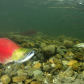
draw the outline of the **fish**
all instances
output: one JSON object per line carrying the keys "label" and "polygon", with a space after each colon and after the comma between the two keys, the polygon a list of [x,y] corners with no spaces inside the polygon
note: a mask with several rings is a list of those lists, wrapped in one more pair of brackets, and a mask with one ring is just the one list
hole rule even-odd
{"label": "fish", "polygon": [[30,59],[35,55],[36,51],[37,50],[27,48],[23,48],[20,46],[16,44],[16,43],[9,39],[5,38],[0,38],[0,63],[5,64],[12,62],[17,63],[22,63]]}
{"label": "fish", "polygon": [[38,33],[38,31],[32,30],[27,30],[29,31],[20,32],[21,35],[34,35]]}

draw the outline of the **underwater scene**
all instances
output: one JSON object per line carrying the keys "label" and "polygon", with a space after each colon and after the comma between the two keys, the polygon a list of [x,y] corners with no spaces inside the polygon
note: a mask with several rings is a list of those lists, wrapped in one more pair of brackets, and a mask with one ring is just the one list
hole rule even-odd
{"label": "underwater scene", "polygon": [[0,0],[0,84],[84,84],[84,34],[84,6],[84,0]]}

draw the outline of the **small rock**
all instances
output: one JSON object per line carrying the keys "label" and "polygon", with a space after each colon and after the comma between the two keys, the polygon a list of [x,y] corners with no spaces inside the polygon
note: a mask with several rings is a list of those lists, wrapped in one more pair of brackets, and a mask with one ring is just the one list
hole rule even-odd
{"label": "small rock", "polygon": [[[80,67],[80,63],[74,63],[72,66],[73,70],[78,71]],[[82,67],[81,66],[81,68],[82,68]]]}
{"label": "small rock", "polygon": [[78,47],[83,48],[84,47],[84,43],[79,43],[73,46],[74,47]]}
{"label": "small rock", "polygon": [[77,63],[77,61],[76,60],[72,60],[68,62],[67,65],[70,66],[71,66],[75,63]]}
{"label": "small rock", "polygon": [[18,84],[16,83],[9,83],[12,84]]}
{"label": "small rock", "polygon": [[43,70],[46,70],[50,68],[50,65],[49,64],[45,65],[47,64],[43,64]]}
{"label": "small rock", "polygon": [[49,57],[55,54],[56,53],[56,49],[55,45],[50,45],[43,48],[43,54],[45,57]]}
{"label": "small rock", "polygon": [[49,62],[53,64],[54,64],[54,63],[53,59],[49,59]]}
{"label": "small rock", "polygon": [[19,69],[17,72],[18,75],[27,75],[27,71],[26,73],[24,69]]}
{"label": "small rock", "polygon": [[51,64],[51,67],[55,67],[56,65],[55,64]]}
{"label": "small rock", "polygon": [[56,54],[56,58],[61,59],[63,57],[59,54]]}
{"label": "small rock", "polygon": [[62,64],[65,65],[67,65],[68,61],[66,60],[62,60]]}
{"label": "small rock", "polygon": [[19,75],[21,76],[16,76],[12,77],[12,81],[15,82],[19,82],[24,81],[28,78],[24,75]]}
{"label": "small rock", "polygon": [[55,57],[54,62],[55,64],[62,63],[61,60],[60,60],[56,58]]}
{"label": "small rock", "polygon": [[43,82],[45,83],[43,84],[49,84],[49,79],[48,78],[44,78]]}
{"label": "small rock", "polygon": [[73,46],[73,42],[68,40],[65,40],[64,42],[64,46],[68,48],[71,48]]}
{"label": "small rock", "polygon": [[8,84],[10,81],[11,80],[9,76],[7,75],[3,75],[1,78],[1,82],[4,84]]}
{"label": "small rock", "polygon": [[30,84],[43,84],[40,82],[32,81]]}
{"label": "small rock", "polygon": [[33,79],[39,81],[43,81],[44,77],[45,76],[40,75],[36,75],[36,77],[35,75]]}
{"label": "small rock", "polygon": [[37,68],[41,68],[41,63],[36,63],[34,67]]}
{"label": "small rock", "polygon": [[64,51],[59,47],[57,47],[57,53],[58,53],[63,56],[65,55]]}
{"label": "small rock", "polygon": [[44,73],[40,70],[34,70],[33,72],[34,76],[39,75],[43,75]]}
{"label": "small rock", "polygon": [[46,44],[45,43],[41,43],[40,47],[42,47],[42,48],[46,46]]}
{"label": "small rock", "polygon": [[83,70],[82,75],[84,78],[84,72]]}
{"label": "small rock", "polygon": [[21,66],[23,70],[25,67],[25,65],[23,64]]}
{"label": "small rock", "polygon": [[33,79],[27,79],[25,82],[25,84],[29,84],[32,80]]}
{"label": "small rock", "polygon": [[3,84],[1,81],[0,84]]}
{"label": "small rock", "polygon": [[23,82],[18,82],[18,84],[23,84]]}
{"label": "small rock", "polygon": [[17,75],[17,72],[16,71],[12,71],[11,74],[11,76],[13,76]]}

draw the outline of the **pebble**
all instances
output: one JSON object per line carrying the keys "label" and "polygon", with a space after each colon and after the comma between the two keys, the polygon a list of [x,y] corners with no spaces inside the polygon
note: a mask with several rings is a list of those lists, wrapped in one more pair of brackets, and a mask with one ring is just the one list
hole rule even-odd
{"label": "pebble", "polygon": [[63,56],[65,55],[64,51],[59,47],[57,47],[57,53]]}
{"label": "pebble", "polygon": [[33,72],[34,76],[39,75],[43,75],[44,73],[40,70],[34,70]]}
{"label": "pebble", "polygon": [[40,82],[32,81],[30,84],[43,84]]}
{"label": "pebble", "polygon": [[[59,37],[60,40],[56,39],[55,37],[54,41],[52,37],[50,40],[50,37],[46,36],[46,38],[42,36],[43,37],[38,37],[38,36],[34,38],[35,37],[24,36],[20,36],[20,37],[18,40],[18,35],[17,37],[18,41],[14,37],[15,40],[14,41],[18,43],[18,42],[19,41],[20,43],[20,45],[27,44],[29,45],[24,47],[27,47],[32,48],[32,47],[36,49],[37,51],[34,57],[32,57],[34,58],[29,60],[24,63],[19,63],[7,65],[4,68],[4,65],[0,64],[0,78],[1,76],[0,84],[63,84],[61,83],[66,84],[84,84],[84,66],[84,61],[75,60],[77,59],[75,58],[74,58],[77,53],[84,54],[84,43],[81,43],[74,45],[75,47],[74,49],[73,44],[73,43],[75,44],[75,40],[78,40],[76,39],[72,39],[72,40],[69,38],[64,38],[63,35],[60,39]],[[77,62],[79,65],[81,61],[82,64],[79,66],[77,66]],[[14,38],[12,37],[10,38],[12,39]],[[77,70],[77,71],[75,70],[76,68]],[[82,42],[84,41],[79,41]],[[35,39],[37,40],[34,40]]]}
{"label": "pebble", "polygon": [[76,60],[72,60],[68,62],[67,65],[70,66],[71,66],[75,63],[77,63],[77,61]]}
{"label": "pebble", "polygon": [[17,72],[18,75],[28,75],[27,72],[26,73],[24,69],[19,69]]}
{"label": "pebble", "polygon": [[64,40],[64,46],[68,47],[66,48],[71,48],[73,46],[73,42],[68,40]]}
{"label": "pebble", "polygon": [[68,62],[70,62],[66,60],[62,60],[62,64],[65,65],[67,65]]}
{"label": "pebble", "polygon": [[55,54],[56,53],[56,49],[55,45],[50,45],[45,47],[44,47],[42,51],[43,51],[43,55],[46,57],[49,57]]}
{"label": "pebble", "polygon": [[11,80],[9,76],[7,75],[3,75],[1,78],[1,82],[4,84],[6,84],[10,83]]}
{"label": "pebble", "polygon": [[41,68],[41,63],[37,63],[33,66],[36,68]]}
{"label": "pebble", "polygon": [[74,46],[74,47],[78,47],[83,48],[84,47],[84,43],[79,43],[75,45]]}
{"label": "pebble", "polygon": [[25,84],[29,84],[32,80],[33,79],[27,79],[26,81],[25,79]]}
{"label": "pebble", "polygon": [[14,82],[18,82],[25,81],[27,78],[27,76],[23,75],[18,75],[20,76],[16,76],[12,77],[12,81]]}
{"label": "pebble", "polygon": [[33,80],[42,81],[43,81],[44,77],[45,76],[39,75],[35,75],[37,76],[34,76]]}

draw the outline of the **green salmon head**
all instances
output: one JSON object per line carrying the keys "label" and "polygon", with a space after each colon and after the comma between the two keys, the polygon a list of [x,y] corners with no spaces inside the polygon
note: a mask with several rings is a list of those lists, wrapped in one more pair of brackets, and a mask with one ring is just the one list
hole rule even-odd
{"label": "green salmon head", "polygon": [[21,63],[26,61],[33,57],[35,54],[35,50],[33,49],[21,48],[17,49],[17,50],[13,52],[12,56],[12,60],[17,63]]}

